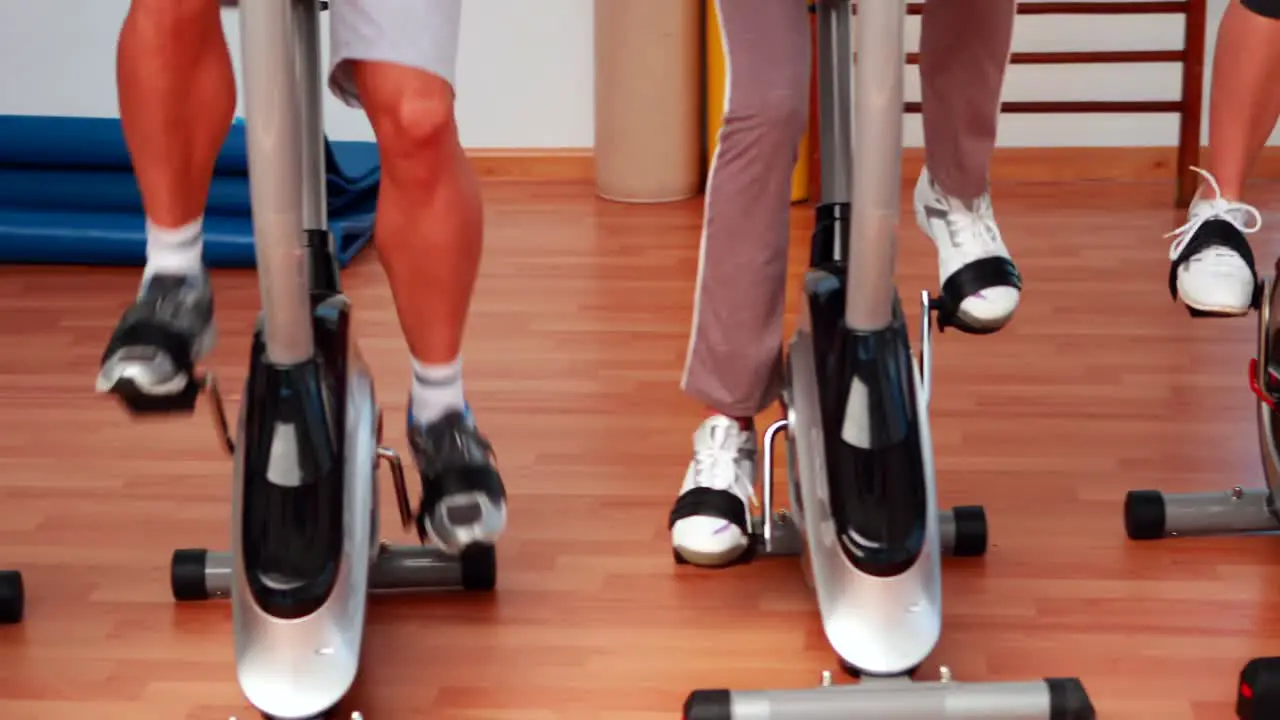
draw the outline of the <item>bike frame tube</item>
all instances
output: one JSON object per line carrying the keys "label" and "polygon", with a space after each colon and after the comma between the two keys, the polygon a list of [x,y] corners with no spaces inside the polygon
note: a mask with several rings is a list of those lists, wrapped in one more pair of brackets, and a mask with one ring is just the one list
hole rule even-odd
{"label": "bike frame tube", "polygon": [[[849,184],[852,189],[851,239],[847,269],[845,323],[851,330],[865,332],[880,330],[892,323],[896,293],[894,285],[901,177],[905,4],[902,0],[861,0],[858,5],[853,101],[854,149]],[[849,1],[844,0],[842,13],[850,13]]]}
{"label": "bike frame tube", "polygon": [[[817,55],[819,147],[821,158],[821,204],[849,203],[852,153],[851,100],[852,51],[851,44],[851,5],[849,0],[818,0],[815,4],[817,27]],[[836,260],[843,260],[844,238],[840,238],[836,244]]]}
{"label": "bike frame tube", "polygon": [[300,51],[295,14],[305,11],[298,0],[258,0],[239,4],[246,131],[253,228],[258,275],[264,316],[264,341],[268,362],[282,366],[299,364],[313,357],[314,343],[308,283],[308,260],[304,245],[303,150],[303,95],[298,78]]}
{"label": "bike frame tube", "polygon": [[291,0],[294,5],[294,24],[297,41],[297,71],[302,101],[300,125],[302,147],[301,152],[303,230],[328,230],[324,122],[324,74],[322,70],[320,7],[318,0]]}

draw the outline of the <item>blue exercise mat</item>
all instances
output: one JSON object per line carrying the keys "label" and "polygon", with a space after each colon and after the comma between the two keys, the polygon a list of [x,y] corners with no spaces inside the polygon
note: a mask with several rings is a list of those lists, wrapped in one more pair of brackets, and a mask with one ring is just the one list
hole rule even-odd
{"label": "blue exercise mat", "polygon": [[[0,115],[0,262],[142,266],[145,260],[144,215],[119,120],[111,119]],[[345,267],[370,240],[381,172],[374,143],[326,141],[326,158],[329,224],[335,237],[339,262]],[[255,263],[248,187],[246,141],[243,124],[235,123],[217,161],[205,217],[205,261],[209,267],[252,267]]]}

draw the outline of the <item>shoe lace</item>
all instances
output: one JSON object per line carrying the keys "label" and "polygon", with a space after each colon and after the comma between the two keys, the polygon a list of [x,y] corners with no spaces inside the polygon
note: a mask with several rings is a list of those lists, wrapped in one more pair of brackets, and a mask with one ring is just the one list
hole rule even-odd
{"label": "shoe lace", "polygon": [[[1197,201],[1193,206],[1191,218],[1183,225],[1166,234],[1165,238],[1176,237],[1170,248],[1169,258],[1172,262],[1179,257],[1186,245],[1204,223],[1214,219],[1223,219],[1235,226],[1241,233],[1247,235],[1258,231],[1262,225],[1261,213],[1254,207],[1245,203],[1229,200],[1223,196],[1221,189],[1215,178],[1207,171],[1194,166],[1190,168],[1200,175],[1209,185],[1215,193],[1214,199],[1205,201]],[[1217,258],[1238,258],[1234,251],[1221,247],[1211,247],[1195,257],[1199,258],[1201,255]]]}
{"label": "shoe lace", "polygon": [[748,499],[754,503],[755,499],[754,479],[740,469],[743,441],[738,432],[727,424],[716,423],[709,427],[707,442],[698,444],[694,453],[694,481],[697,486],[726,491]]}
{"label": "shoe lace", "polygon": [[971,204],[949,200],[946,220],[949,230],[950,242],[953,247],[975,257],[988,255],[1000,245],[1000,234],[992,212],[989,197],[984,195]]}

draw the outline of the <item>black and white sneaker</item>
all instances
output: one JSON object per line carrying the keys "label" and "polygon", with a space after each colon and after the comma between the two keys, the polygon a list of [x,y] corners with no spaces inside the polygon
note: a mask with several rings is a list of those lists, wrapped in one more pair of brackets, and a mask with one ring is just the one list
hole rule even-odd
{"label": "black and white sneaker", "polygon": [[409,439],[422,481],[422,500],[417,519],[419,535],[424,542],[430,542],[450,553],[458,554],[474,543],[493,544],[505,529],[507,520],[505,487],[495,466],[492,446],[478,430],[470,412],[452,412],[427,426],[410,422]]}
{"label": "black and white sneaker", "polygon": [[693,436],[694,452],[678,497],[670,513],[669,523],[674,551],[689,563],[702,566],[725,566],[739,559],[750,545],[750,516],[755,494],[754,486],[756,467],[757,445],[754,430],[744,430],[736,420],[720,415],[707,418],[698,428]]}
{"label": "black and white sneaker", "polygon": [[1254,257],[1246,236],[1260,229],[1262,221],[1259,211],[1251,205],[1223,197],[1215,177],[1200,168],[1191,168],[1203,177],[1215,194],[1215,198],[1194,200],[1189,209],[1187,222],[1165,236],[1175,238],[1168,255],[1171,263],[1169,283],[1171,294],[1196,313],[1212,316],[1238,316],[1247,314],[1257,301],[1258,281]]}
{"label": "black and white sneaker", "polygon": [[155,274],[145,281],[134,304],[125,311],[104,351],[95,391],[161,402],[184,394],[191,384],[195,364],[212,349],[216,336],[212,293],[207,274],[203,270],[193,275]]}

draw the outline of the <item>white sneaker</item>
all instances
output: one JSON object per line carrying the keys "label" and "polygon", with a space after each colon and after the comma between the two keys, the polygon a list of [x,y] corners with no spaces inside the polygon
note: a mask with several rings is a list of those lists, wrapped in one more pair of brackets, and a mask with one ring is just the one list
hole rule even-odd
{"label": "white sneaker", "polygon": [[[940,288],[957,271],[979,260],[992,257],[1011,258],[995,220],[989,193],[985,193],[973,203],[966,203],[948,196],[936,187],[925,168],[920,175],[914,191],[914,205],[918,226],[937,245]],[[1020,298],[1020,289],[1012,286],[994,286],[979,290],[962,299],[956,309],[956,317],[965,324],[980,330],[997,330],[1007,323],[1016,309]]]}
{"label": "white sneaker", "polygon": [[1235,316],[1247,314],[1251,308],[1258,280],[1246,236],[1259,230],[1263,222],[1259,211],[1253,206],[1224,198],[1214,177],[1200,168],[1191,168],[1204,178],[1216,194],[1212,200],[1195,200],[1189,209],[1188,222],[1164,236],[1176,238],[1170,247],[1171,275],[1171,290],[1187,307],[1210,315]]}
{"label": "white sneaker", "polygon": [[749,546],[751,507],[754,500],[754,486],[757,449],[755,431],[742,429],[736,420],[717,414],[706,419],[693,434],[694,456],[688,467],[684,481],[669,518],[673,547],[676,553],[691,564],[705,566],[724,566],[737,560]]}

